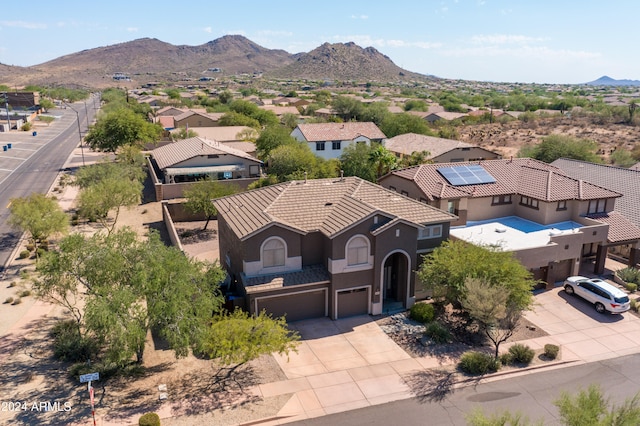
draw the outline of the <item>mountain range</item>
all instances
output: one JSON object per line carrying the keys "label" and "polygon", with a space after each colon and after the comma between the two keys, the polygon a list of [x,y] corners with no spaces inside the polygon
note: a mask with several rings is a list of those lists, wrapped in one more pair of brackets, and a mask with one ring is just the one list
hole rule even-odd
{"label": "mountain range", "polygon": [[395,65],[391,59],[372,47],[363,48],[353,43],[323,44],[310,52],[293,54],[277,49],[267,49],[240,35],[228,35],[198,46],[175,45],[151,38],[144,38],[122,43],[85,50],[60,57],[44,63],[28,67],[19,67],[0,64],[0,82],[13,86],[31,84],[49,86],[53,85],[100,88],[126,83],[113,80],[115,74],[128,77],[136,85],[154,81],[204,80],[221,76],[246,74],[285,79],[393,82],[428,78],[426,76],[405,70]]}
{"label": "mountain range", "polygon": [[595,80],[584,84],[595,86],[640,86],[640,80],[635,80],[623,79],[617,80],[605,75]]}

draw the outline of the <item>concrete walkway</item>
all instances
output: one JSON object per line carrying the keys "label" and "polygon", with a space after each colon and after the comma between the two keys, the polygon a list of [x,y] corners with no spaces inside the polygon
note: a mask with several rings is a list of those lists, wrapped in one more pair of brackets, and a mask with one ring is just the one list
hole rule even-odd
{"label": "concrete walkway", "polygon": [[[416,396],[406,380],[409,376],[434,368],[454,365],[457,360],[430,356],[413,358],[384,333],[369,315],[334,321],[326,319],[302,321],[292,324],[303,338],[297,353],[275,357],[288,379],[283,381],[259,385],[252,391],[263,397],[291,394],[291,398],[275,417],[258,423],[262,425],[280,425],[290,422],[412,397]],[[640,318],[629,312],[619,315],[599,315],[592,306],[578,298],[566,295],[561,286],[536,295],[534,310],[526,313],[525,317],[550,335],[519,342],[538,350],[549,342],[562,347],[558,361],[522,370],[502,372],[483,378],[482,381],[492,381],[515,375],[530,374],[537,370],[560,368],[568,364],[591,362],[640,352]],[[500,350],[506,350],[509,345],[505,343]]]}

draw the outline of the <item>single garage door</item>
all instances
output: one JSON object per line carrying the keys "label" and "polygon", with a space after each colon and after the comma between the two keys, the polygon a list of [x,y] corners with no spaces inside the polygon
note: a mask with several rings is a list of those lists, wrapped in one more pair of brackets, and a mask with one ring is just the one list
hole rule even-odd
{"label": "single garage door", "polygon": [[276,317],[282,316],[286,314],[286,319],[288,322],[306,319],[322,317],[327,316],[326,301],[327,289],[318,289],[292,294],[266,297],[257,299],[257,312],[264,310]]}
{"label": "single garage door", "polygon": [[337,294],[337,318],[343,318],[351,316],[367,314],[369,313],[369,296],[368,287],[339,291]]}
{"label": "single garage door", "polygon": [[572,268],[574,261],[573,259],[567,259],[562,261],[552,264],[552,268],[549,272],[550,274],[551,282],[557,282],[565,280],[569,276],[571,275]]}

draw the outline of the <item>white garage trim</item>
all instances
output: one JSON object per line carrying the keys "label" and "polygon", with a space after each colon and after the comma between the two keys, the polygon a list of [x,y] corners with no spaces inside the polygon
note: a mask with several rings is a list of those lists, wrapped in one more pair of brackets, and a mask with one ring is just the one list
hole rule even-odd
{"label": "white garage trim", "polygon": [[366,288],[367,290],[367,314],[371,314],[371,285],[362,285],[364,286],[353,287],[346,289],[336,290],[335,294],[335,298],[334,307],[335,316],[334,320],[338,320],[338,309],[339,293],[345,292],[349,292],[355,290]]}

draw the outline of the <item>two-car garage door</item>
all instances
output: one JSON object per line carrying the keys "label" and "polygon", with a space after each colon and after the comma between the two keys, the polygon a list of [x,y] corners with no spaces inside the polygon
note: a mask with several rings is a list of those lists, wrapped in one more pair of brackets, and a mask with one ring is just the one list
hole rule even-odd
{"label": "two-car garage door", "polygon": [[286,319],[288,322],[327,316],[328,312],[327,306],[328,300],[327,294],[328,290],[323,288],[294,293],[293,294],[264,297],[256,299],[257,307],[257,312],[261,312],[263,309],[275,317],[286,315]]}

